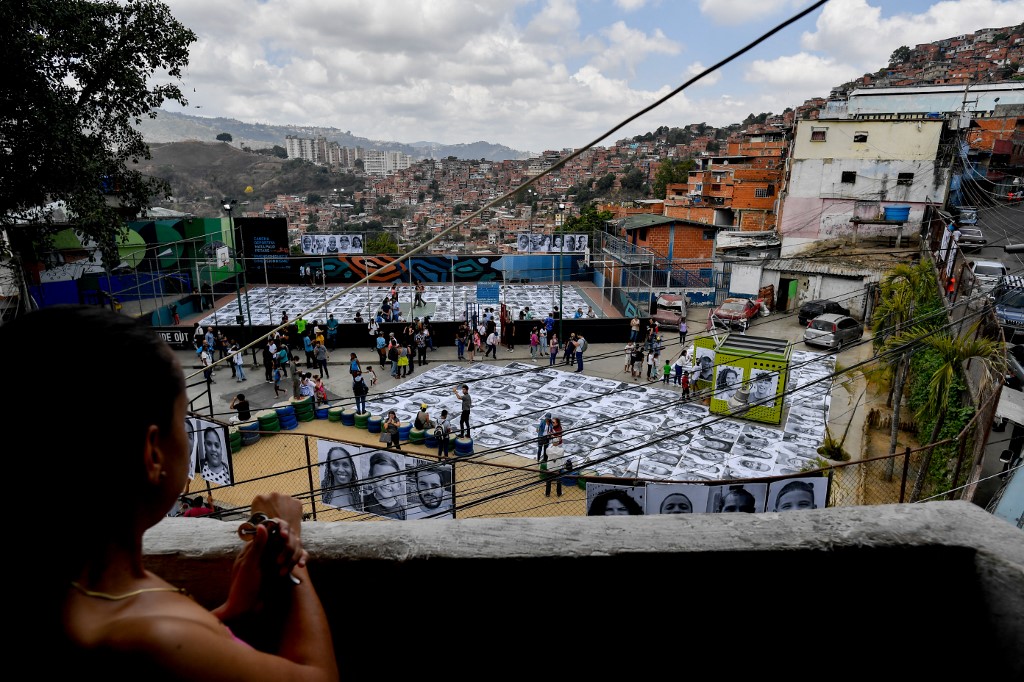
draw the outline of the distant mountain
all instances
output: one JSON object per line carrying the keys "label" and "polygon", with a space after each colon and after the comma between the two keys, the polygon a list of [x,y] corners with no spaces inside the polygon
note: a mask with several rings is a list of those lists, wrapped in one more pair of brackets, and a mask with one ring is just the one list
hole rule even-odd
{"label": "distant mountain", "polygon": [[245,123],[231,118],[205,117],[160,110],[155,119],[144,118],[139,128],[148,143],[178,142],[192,140],[214,142],[218,134],[231,133],[234,146],[247,146],[255,149],[268,148],[275,145],[284,146],[287,135],[311,138],[322,136],[343,146],[403,152],[418,160],[426,158],[444,158],[451,156],[462,159],[487,159],[493,161],[529,159],[532,153],[515,150],[504,146],[481,141],[465,144],[448,145],[428,142],[406,143],[372,140],[330,127]]}

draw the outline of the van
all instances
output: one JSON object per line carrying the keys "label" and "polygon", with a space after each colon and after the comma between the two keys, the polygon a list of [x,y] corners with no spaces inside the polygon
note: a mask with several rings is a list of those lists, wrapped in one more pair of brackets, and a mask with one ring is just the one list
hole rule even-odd
{"label": "van", "polygon": [[681,321],[686,319],[687,313],[687,304],[685,296],[676,294],[660,294],[656,296],[652,310],[651,319],[657,322],[661,328],[672,329],[678,329]]}

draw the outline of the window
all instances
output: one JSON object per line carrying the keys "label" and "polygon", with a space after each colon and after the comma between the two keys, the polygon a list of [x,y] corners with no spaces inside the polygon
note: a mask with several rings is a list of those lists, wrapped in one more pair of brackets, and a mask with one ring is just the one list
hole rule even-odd
{"label": "window", "polygon": [[899,173],[897,179],[897,185],[912,185],[914,178],[914,173]]}
{"label": "window", "polygon": [[703,184],[701,183],[695,183],[693,186],[692,194],[698,194],[702,193],[703,189]]}
{"label": "window", "polygon": [[868,140],[868,135],[867,131],[856,131],[853,136],[853,143],[866,143]]}
{"label": "window", "polygon": [[708,230],[703,230],[703,240],[714,240],[716,231],[713,229]]}
{"label": "window", "polygon": [[769,188],[766,187],[762,188],[755,188],[755,198],[767,198],[771,196]]}
{"label": "window", "polygon": [[810,140],[813,141],[826,141],[827,127],[812,127],[811,137]]}
{"label": "window", "polygon": [[841,182],[849,184],[855,184],[856,178],[856,171],[843,171],[841,175]]}

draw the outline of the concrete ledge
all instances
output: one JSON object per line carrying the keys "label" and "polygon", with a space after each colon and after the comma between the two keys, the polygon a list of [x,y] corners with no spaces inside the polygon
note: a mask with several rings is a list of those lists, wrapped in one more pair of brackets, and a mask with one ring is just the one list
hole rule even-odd
{"label": "concrete ledge", "polygon": [[[433,521],[304,524],[303,538],[313,557],[310,570],[329,615],[343,674],[371,674],[380,664],[382,638],[402,644],[396,652],[404,662],[435,660],[450,645],[486,668],[469,666],[475,676],[518,674],[544,677],[572,673],[565,666],[598,666],[601,676],[640,673],[649,663],[698,666],[710,656],[728,656],[728,667],[771,674],[786,660],[867,674],[904,672],[914,675],[991,672],[1024,675],[1024,537],[1019,530],[965,501],[837,508],[785,514],[527,518]],[[145,536],[148,566],[212,607],[225,591],[232,559],[239,546],[233,523],[202,519],[167,519]]]}

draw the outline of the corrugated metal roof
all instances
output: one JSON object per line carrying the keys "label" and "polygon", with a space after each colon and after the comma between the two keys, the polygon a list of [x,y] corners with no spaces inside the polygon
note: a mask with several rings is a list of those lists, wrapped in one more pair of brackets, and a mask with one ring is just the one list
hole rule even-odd
{"label": "corrugated metal roof", "polygon": [[849,277],[880,276],[888,269],[866,267],[862,266],[837,262],[833,256],[828,258],[791,258],[766,261],[763,267],[767,270],[776,271],[784,271],[811,274],[825,274]]}
{"label": "corrugated metal roof", "polygon": [[622,226],[626,231],[647,227],[670,224],[676,222],[681,222],[676,219],[654,214],[633,214],[622,219]]}

